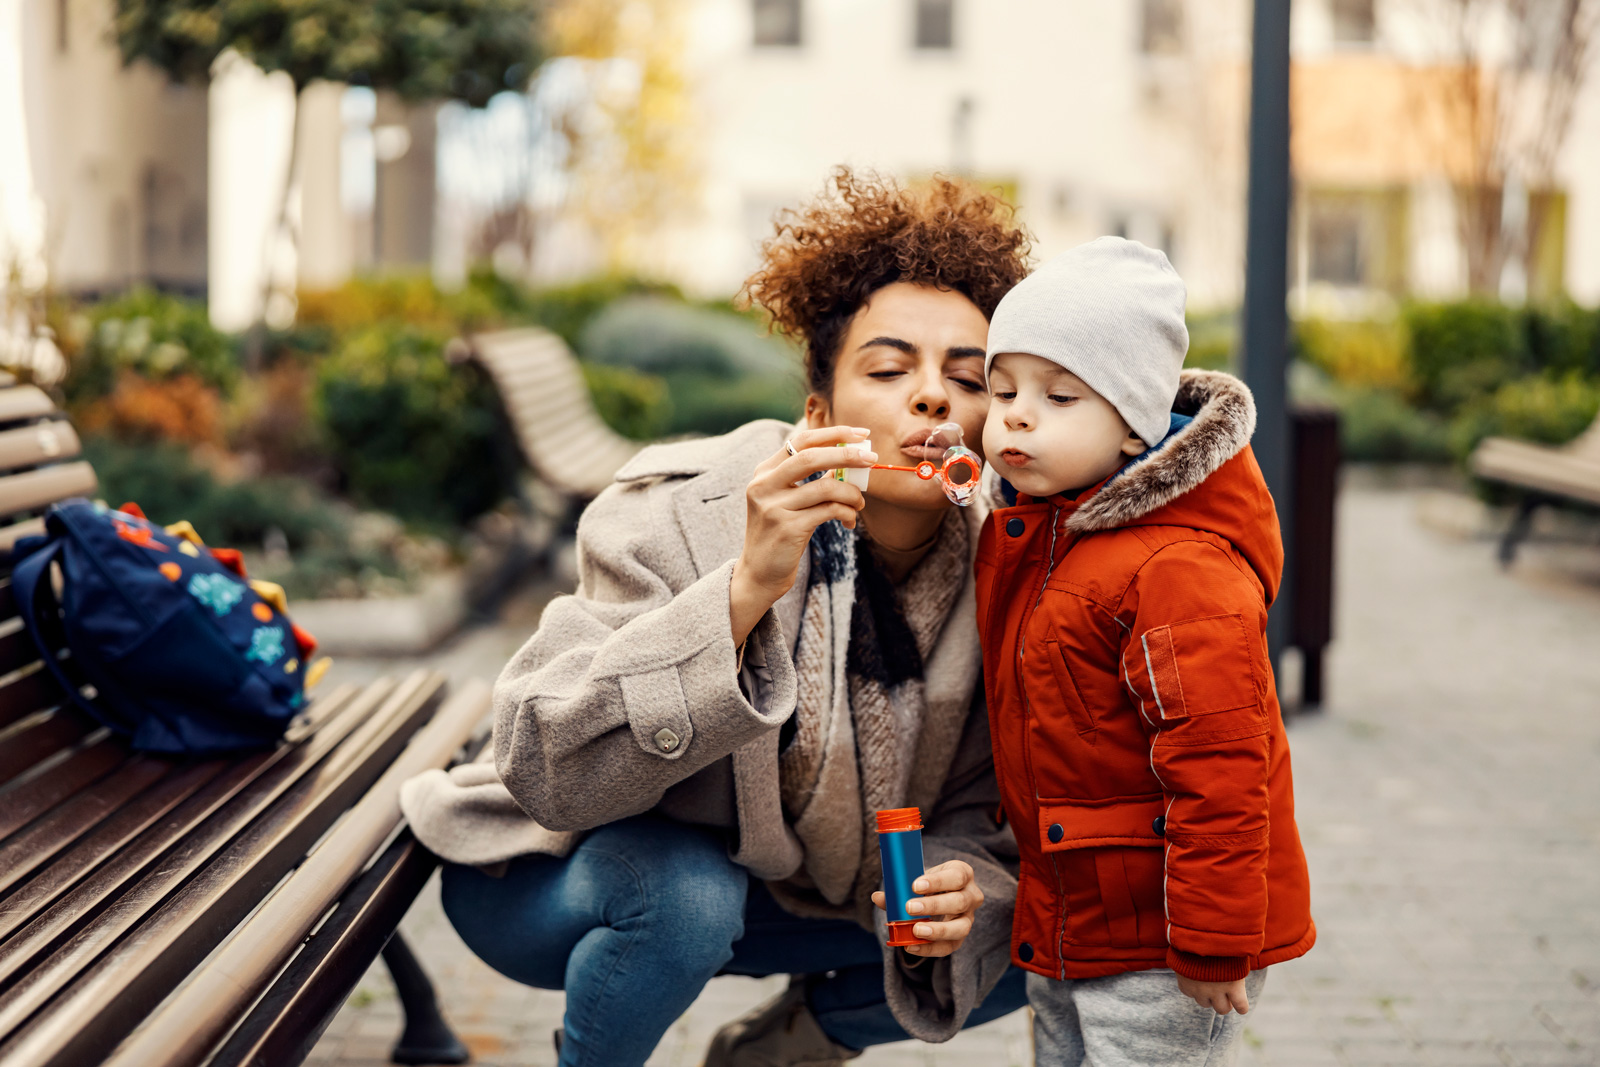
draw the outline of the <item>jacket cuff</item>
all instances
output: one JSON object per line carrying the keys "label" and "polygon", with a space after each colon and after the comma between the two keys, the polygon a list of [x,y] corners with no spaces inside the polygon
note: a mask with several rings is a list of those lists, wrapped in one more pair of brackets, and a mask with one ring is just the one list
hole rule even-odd
{"label": "jacket cuff", "polygon": [[1248,956],[1206,956],[1185,952],[1168,946],[1167,965],[1178,974],[1195,981],[1210,982],[1231,982],[1246,978],[1250,972]]}

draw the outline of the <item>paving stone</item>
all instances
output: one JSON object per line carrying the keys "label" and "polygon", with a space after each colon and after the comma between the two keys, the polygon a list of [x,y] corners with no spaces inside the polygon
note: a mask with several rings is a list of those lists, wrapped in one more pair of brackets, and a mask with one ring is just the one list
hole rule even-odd
{"label": "paving stone", "polygon": [[[1532,546],[1509,573],[1498,570],[1488,542],[1455,540],[1417,524],[1418,493],[1368,487],[1344,492],[1341,503],[1335,644],[1328,659],[1328,707],[1290,720],[1299,821],[1310,864],[1320,943],[1308,956],[1273,968],[1263,997],[1250,1014],[1242,1062],[1253,1067],[1374,1067],[1386,1063],[1456,1067],[1600,1063],[1600,717],[1595,714],[1600,668],[1593,644],[1600,631],[1600,569],[1560,571],[1561,556]],[[402,926],[437,983],[446,1012],[487,1067],[554,1064],[549,1032],[560,1023],[562,994],[521,988],[471,956],[444,918],[431,883]],[[375,966],[307,1061],[330,1067],[361,1067],[385,1061],[398,1024],[392,986]],[[906,1043],[871,1050],[854,1063],[866,1067],[986,1067],[1030,1061],[1027,1013],[1019,1013],[935,1047]],[[655,1051],[650,1067],[695,1067],[716,1027],[782,989],[783,980],[715,979]],[[464,634],[428,661],[457,679],[492,678],[536,623],[539,605],[525,595],[504,622]],[[359,681],[416,664],[343,659],[333,679]]]}

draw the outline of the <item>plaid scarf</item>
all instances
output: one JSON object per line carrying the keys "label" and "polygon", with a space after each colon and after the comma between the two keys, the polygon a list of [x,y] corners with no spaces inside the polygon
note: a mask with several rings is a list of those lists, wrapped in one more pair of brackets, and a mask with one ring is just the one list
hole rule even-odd
{"label": "plaid scarf", "polygon": [[810,575],[795,658],[798,686],[797,711],[783,730],[779,785],[784,812],[806,850],[800,872],[771,889],[794,914],[854,918],[870,928],[874,910],[869,897],[882,883],[874,814],[881,809],[918,805],[927,821],[946,777],[970,709],[981,663],[970,638],[940,643],[946,623],[971,579],[971,554],[978,516],[952,508],[927,554],[897,588],[877,564],[861,536],[832,521],[818,528],[810,544]]}

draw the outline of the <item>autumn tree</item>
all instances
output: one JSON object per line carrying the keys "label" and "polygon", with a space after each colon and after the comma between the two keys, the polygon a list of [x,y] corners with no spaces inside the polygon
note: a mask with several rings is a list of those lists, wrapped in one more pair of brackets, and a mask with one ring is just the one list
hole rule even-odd
{"label": "autumn tree", "polygon": [[[113,27],[125,63],[146,60],[179,81],[205,82],[222,52],[233,50],[268,73],[281,71],[289,76],[298,98],[289,164],[284,179],[278,229],[270,246],[287,233],[291,243],[298,238],[288,227],[288,203],[299,173],[299,95],[313,81],[324,80],[393,91],[406,101],[458,100],[480,108],[499,92],[524,89],[542,57],[537,28],[541,0],[160,0],[117,0]],[[270,269],[266,285],[275,283]]]}

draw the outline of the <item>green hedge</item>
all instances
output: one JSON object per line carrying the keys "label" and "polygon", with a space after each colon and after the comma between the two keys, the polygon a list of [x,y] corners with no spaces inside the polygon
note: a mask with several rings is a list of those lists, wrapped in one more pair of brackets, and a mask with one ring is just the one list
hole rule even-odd
{"label": "green hedge", "polygon": [[51,313],[69,366],[62,388],[69,406],[110,394],[119,375],[128,371],[153,381],[189,373],[226,396],[240,377],[237,340],[213,328],[203,302],[140,288],[110,300],[80,308],[59,306]]}
{"label": "green hedge", "polygon": [[451,333],[381,322],[345,337],[335,352],[319,366],[315,404],[346,489],[357,502],[428,524],[461,524],[491,508],[515,488],[516,464],[500,433],[499,402],[491,383],[472,366],[451,364],[443,354]]}

